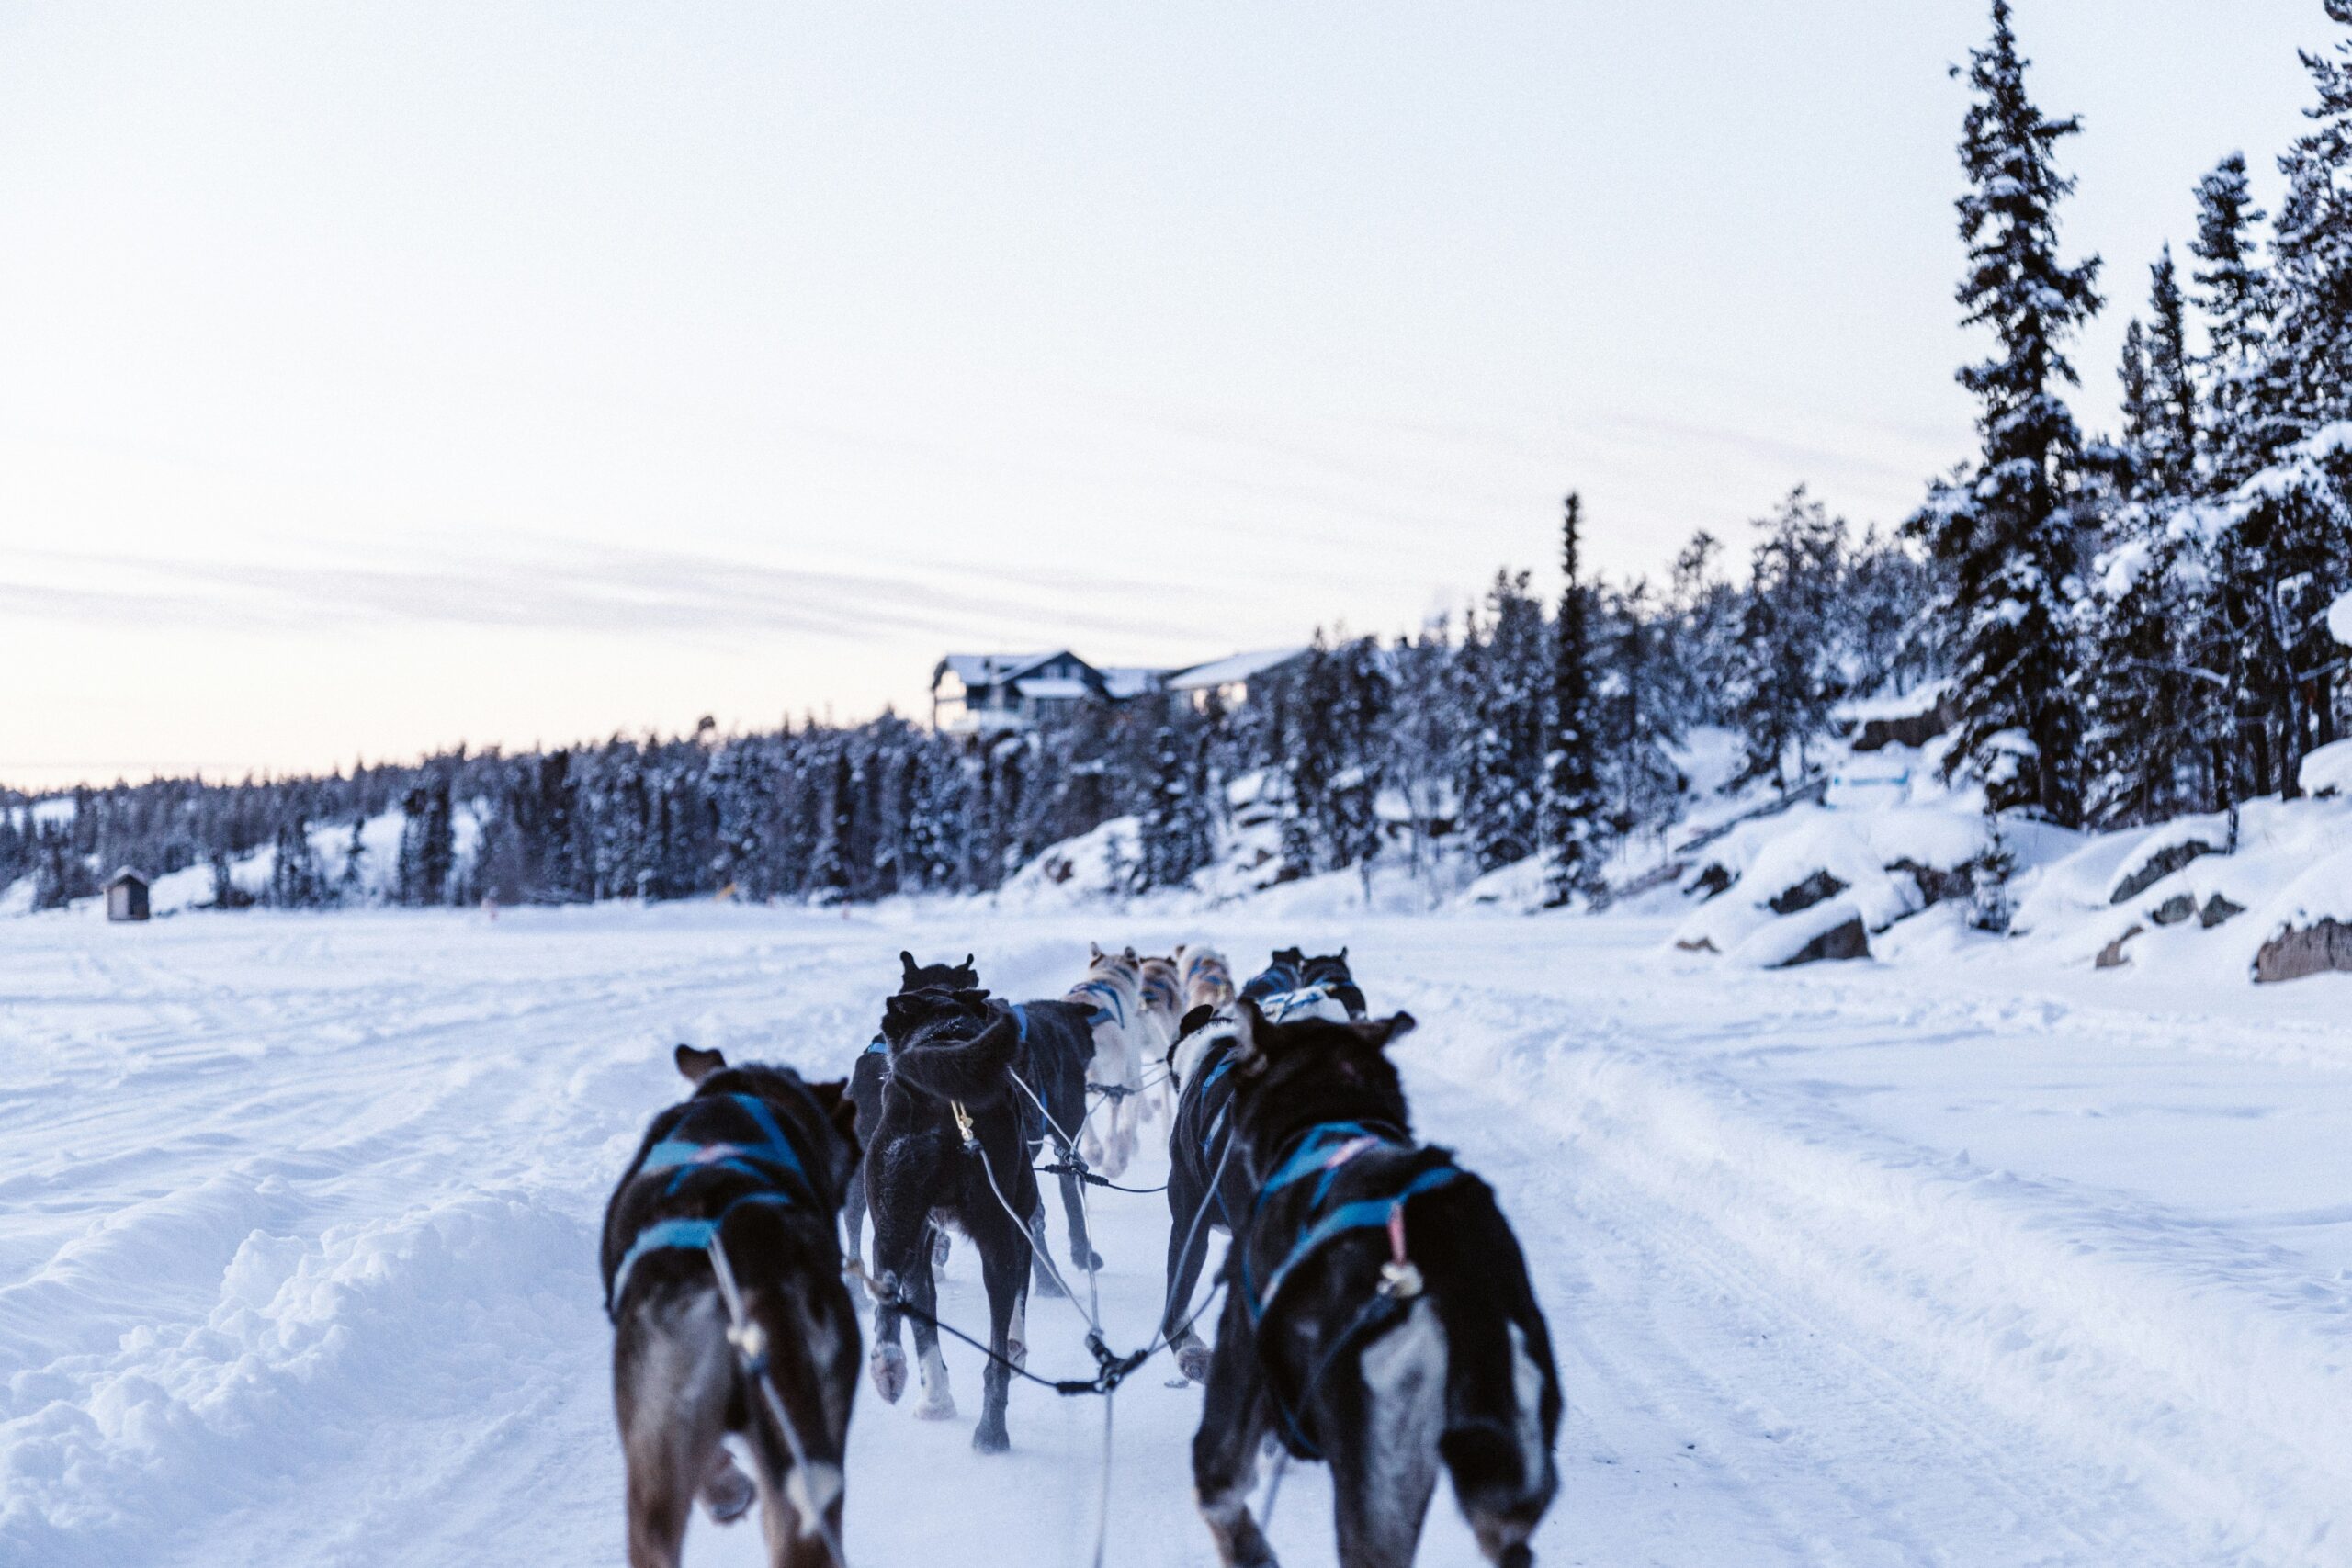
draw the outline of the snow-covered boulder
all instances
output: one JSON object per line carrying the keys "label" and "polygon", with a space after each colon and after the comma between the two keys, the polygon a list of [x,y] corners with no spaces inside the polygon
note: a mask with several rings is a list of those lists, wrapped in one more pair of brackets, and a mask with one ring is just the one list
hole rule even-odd
{"label": "snow-covered boulder", "polygon": [[1815,962],[1868,958],[1871,953],[1863,916],[1850,900],[1840,897],[1817,904],[1799,912],[1773,919],[1757,929],[1726,953],[1726,960],[1733,964],[1758,968],[1787,968]]}
{"label": "snow-covered boulder", "polygon": [[1855,701],[1843,705],[1837,716],[1853,726],[1851,750],[1857,752],[1874,752],[1889,746],[1919,747],[1951,728],[1958,720],[1950,682],[1935,682],[1915,688],[1909,693]]}
{"label": "snow-covered boulder", "polygon": [[2203,855],[2223,852],[2229,838],[2225,818],[2209,816],[2178,818],[2149,832],[2127,858],[2110,891],[2108,902],[2111,905],[2125,904]]}
{"label": "snow-covered boulder", "polygon": [[2330,971],[2352,972],[2352,848],[2344,848],[2319,860],[2292,881],[2265,910],[2263,928],[2268,932],[2254,953],[2251,972],[2257,982],[2281,982]]}
{"label": "snow-covered boulder", "polygon": [[2342,739],[2315,749],[2303,758],[2299,773],[2299,784],[2305,793],[2314,796],[2352,795],[2352,739]]}

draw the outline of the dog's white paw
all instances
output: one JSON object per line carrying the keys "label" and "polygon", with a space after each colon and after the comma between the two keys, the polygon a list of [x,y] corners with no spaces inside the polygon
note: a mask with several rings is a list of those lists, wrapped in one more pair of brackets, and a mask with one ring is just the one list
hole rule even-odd
{"label": "dog's white paw", "polygon": [[1209,1349],[1206,1346],[1195,1343],[1186,1345],[1177,1352],[1176,1365],[1183,1377],[1194,1382],[1205,1382],[1211,1359]]}
{"label": "dog's white paw", "polygon": [[874,1349],[870,1359],[870,1370],[876,1393],[886,1403],[896,1404],[904,1393],[908,1380],[907,1361],[903,1350],[896,1345],[882,1345]]}
{"label": "dog's white paw", "polygon": [[707,1512],[714,1522],[722,1525],[733,1523],[746,1513],[757,1499],[756,1484],[721,1451],[721,1456],[703,1483],[701,1496]]}
{"label": "dog's white paw", "polygon": [[957,1413],[956,1404],[951,1392],[943,1386],[928,1392],[913,1412],[918,1419],[928,1421],[944,1421],[956,1419]]}

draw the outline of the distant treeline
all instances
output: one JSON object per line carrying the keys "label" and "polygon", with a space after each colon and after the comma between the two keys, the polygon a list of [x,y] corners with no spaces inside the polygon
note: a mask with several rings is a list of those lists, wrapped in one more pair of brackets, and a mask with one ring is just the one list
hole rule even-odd
{"label": "distant treeline", "polygon": [[[906,892],[986,892],[1052,844],[1125,815],[1142,818],[1141,856],[1125,874],[1137,890],[1185,882],[1214,855],[1234,781],[1258,775],[1257,803],[1280,814],[1283,876],[1351,867],[1384,852],[1419,857],[1444,842],[1485,870],[1520,860],[1542,844],[1548,762],[1558,757],[1559,624],[1521,574],[1498,573],[1481,606],[1462,622],[1392,641],[1318,635],[1309,657],[1288,676],[1257,682],[1231,711],[1166,695],[1082,706],[1065,723],[977,746],[896,718],[723,736],[707,721],[694,733],[517,754],[465,750],[334,774],[220,783],[187,779],[74,790],[71,812],[0,809],[0,885],[29,874],[41,908],[94,893],[102,874],[127,864],[153,877],[210,863],[218,903],[244,902],[229,868],[264,845],[277,850],[263,902],[306,908],[380,896],[408,905],[684,898],[728,891],[748,899],[869,900]],[[1933,596],[1931,573],[1895,542],[1853,532],[1800,491],[1757,525],[1740,581],[1726,575],[1726,545],[1697,535],[1665,581],[1580,585],[1591,710],[1587,744],[1600,793],[1584,827],[1592,840],[1663,827],[1682,808],[1676,745],[1694,725],[1728,725],[1747,737],[1750,773],[1795,781],[1840,696],[1935,673],[1906,635]],[[396,810],[405,820],[393,864],[368,865],[356,824]]]}

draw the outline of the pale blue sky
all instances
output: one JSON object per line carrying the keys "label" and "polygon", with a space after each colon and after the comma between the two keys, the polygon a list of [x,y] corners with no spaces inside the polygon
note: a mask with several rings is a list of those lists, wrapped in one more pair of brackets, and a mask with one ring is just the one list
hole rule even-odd
{"label": "pale blue sky", "polygon": [[[1962,87],[1945,76],[1986,26],[1978,0],[1687,0],[1676,5],[1030,5],[939,6],[0,6],[0,775],[31,783],[165,768],[315,767],[465,739],[521,745],[638,728],[919,706],[939,650],[1066,643],[1103,662],[1186,661],[1302,636],[1318,621],[1386,632],[1472,593],[1498,563],[1550,568],[1558,492],[1580,486],[1603,569],[1655,571],[1695,526],[1730,535],[1799,479],[1858,521],[1895,521],[1969,445],[1951,207]],[[2040,99],[2085,117],[2067,241],[2107,256],[2111,308],[2084,348],[2086,422],[2111,421],[2113,350],[2161,240],[2186,241],[2198,175],[2243,146],[2263,182],[2309,94],[2292,50],[2330,38],[2318,0],[2018,0]]]}

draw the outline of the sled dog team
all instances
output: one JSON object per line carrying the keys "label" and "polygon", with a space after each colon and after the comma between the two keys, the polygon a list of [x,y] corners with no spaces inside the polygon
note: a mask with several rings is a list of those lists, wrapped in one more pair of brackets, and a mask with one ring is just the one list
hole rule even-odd
{"label": "sled dog team", "polygon": [[[1442,1148],[1418,1141],[1389,1047],[1415,1027],[1408,1013],[1373,1020],[1345,957],[1283,950],[1241,987],[1216,952],[1192,944],[1161,958],[1093,949],[1084,976],[1062,997],[1011,1003],[982,988],[973,962],[923,964],[903,953],[898,987],[846,1079],[826,1082],[680,1044],[675,1062],[693,1093],[656,1116],[608,1204],[601,1245],[633,1568],[676,1564],[694,1499],[722,1523],[759,1506],[771,1563],[842,1568],[843,1457],[861,1349],[853,1280],[873,1309],[869,1373],[881,1398],[897,1404],[910,1382],[901,1325],[911,1329],[922,1418],[954,1418],[933,1273],[959,1235],[977,1255],[989,1304],[978,1450],[1007,1450],[1009,1387],[1028,1357],[1027,1296],[1086,1289],[1054,1260],[1038,1177],[1057,1179],[1070,1271],[1102,1268],[1087,1233],[1082,1184],[1107,1186],[1128,1167],[1148,1120],[1170,1122],[1168,1291],[1157,1340],[1206,1392],[1191,1457],[1195,1499],[1225,1564],[1275,1562],[1248,1500],[1265,1443],[1332,1467],[1339,1562],[1350,1568],[1409,1564],[1442,1470],[1490,1562],[1518,1568],[1557,1485],[1552,1449],[1562,1407],[1549,1337],[1517,1243],[1488,1187]],[[1193,1299],[1213,1229],[1229,1236],[1214,1344],[1195,1331]],[[721,1438],[738,1433],[752,1470],[745,1476]]]}

